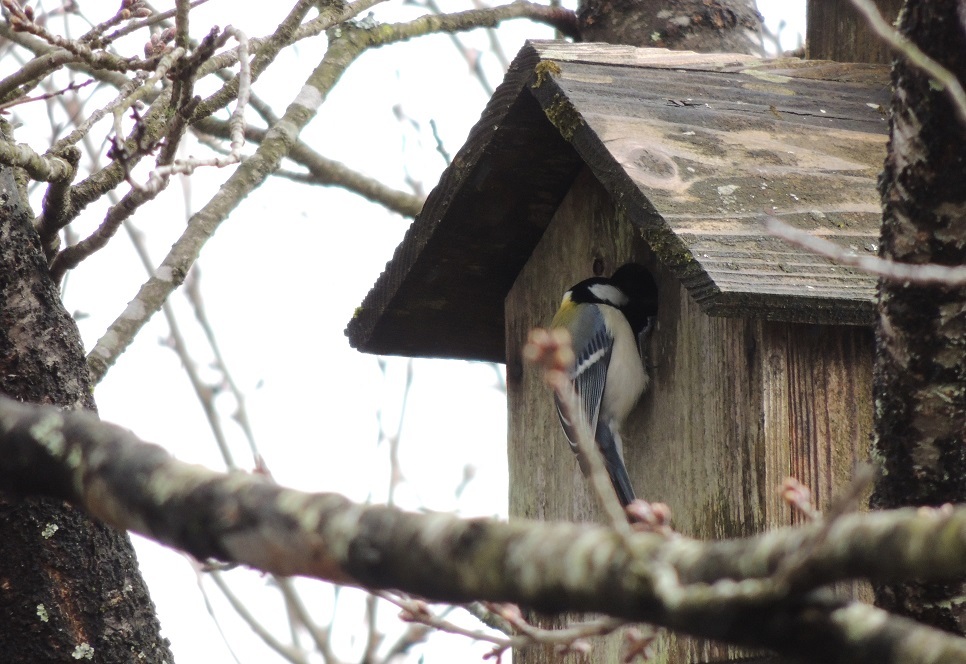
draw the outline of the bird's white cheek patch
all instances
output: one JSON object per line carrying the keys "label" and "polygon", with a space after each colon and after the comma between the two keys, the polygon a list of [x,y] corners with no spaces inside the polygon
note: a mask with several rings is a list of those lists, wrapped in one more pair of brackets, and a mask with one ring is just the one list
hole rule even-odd
{"label": "bird's white cheek patch", "polygon": [[593,284],[589,289],[591,293],[602,301],[620,307],[628,302],[627,296],[618,288],[610,284]]}

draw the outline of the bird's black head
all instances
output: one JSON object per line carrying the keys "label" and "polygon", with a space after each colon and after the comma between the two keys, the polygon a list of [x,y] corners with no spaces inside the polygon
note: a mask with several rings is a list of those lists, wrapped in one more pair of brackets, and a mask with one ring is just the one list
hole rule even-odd
{"label": "bird's black head", "polygon": [[602,277],[594,277],[580,282],[572,287],[569,291],[569,300],[575,304],[605,304],[620,308],[626,305],[630,299],[626,293],[609,279]]}
{"label": "bird's black head", "polygon": [[657,314],[657,285],[650,273],[642,266],[632,263],[628,263],[619,268],[610,278],[596,277],[579,282],[570,289],[570,301],[576,304],[607,304],[620,309],[628,320],[633,331],[637,333],[644,329],[649,317]]}
{"label": "bird's black head", "polygon": [[628,302],[620,307],[635,334],[640,333],[648,323],[648,319],[656,315],[658,308],[658,287],[651,273],[641,265],[634,263],[627,263],[619,268],[609,280],[627,296]]}

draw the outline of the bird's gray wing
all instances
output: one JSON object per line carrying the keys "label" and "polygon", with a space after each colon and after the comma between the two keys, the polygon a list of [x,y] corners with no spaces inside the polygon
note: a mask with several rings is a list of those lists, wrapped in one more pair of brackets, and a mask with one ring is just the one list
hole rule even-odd
{"label": "bird's gray wing", "polygon": [[[591,432],[596,431],[599,412],[607,376],[607,370],[613,346],[613,339],[606,327],[603,316],[598,307],[582,307],[571,328],[576,359],[570,373],[570,377],[581,403],[584,416]],[[555,397],[558,414],[563,429],[574,452],[578,451],[575,432],[575,423],[567,419],[561,411],[559,400]]]}

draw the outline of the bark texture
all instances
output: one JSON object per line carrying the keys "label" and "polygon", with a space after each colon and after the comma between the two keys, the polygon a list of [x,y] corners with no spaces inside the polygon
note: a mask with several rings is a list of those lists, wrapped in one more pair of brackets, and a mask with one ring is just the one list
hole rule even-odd
{"label": "bark texture", "polygon": [[[97,661],[106,662],[172,662],[136,561],[128,536],[91,520],[86,514],[56,499],[24,499],[0,493],[0,660],[13,663]],[[16,170],[0,166],[0,392],[21,401],[54,405],[70,410],[95,408],[81,341],[76,325],[62,304],[56,284],[49,277],[40,241],[32,225],[32,217]]]}
{"label": "bark texture", "polygon": [[395,589],[434,601],[461,602],[484,600],[515,603],[548,613],[591,612],[653,623],[696,636],[775,650],[799,661],[850,664],[926,664],[966,662],[966,639],[832,595],[825,587],[846,579],[953,578],[966,571],[966,507],[827,515],[828,520],[741,539],[705,542],[658,530],[623,534],[612,528],[578,523],[465,519],[443,513],[408,513],[390,506],[355,504],[334,493],[305,493],[278,486],[262,475],[216,472],[173,459],[163,448],[139,441],[132,433],[83,413],[72,413],[0,399],[0,483],[21,492],[65,498],[116,526],[136,531],[202,559],[214,558],[284,575],[303,575],[376,589]]}
{"label": "bark texture", "polygon": [[[880,314],[875,377],[876,439],[872,449],[885,471],[872,496],[872,507],[888,508],[906,505],[935,505],[966,502],[966,289],[926,286],[884,281],[880,286]],[[966,263],[966,131],[945,90],[902,58],[895,64],[890,146],[880,187],[885,209],[880,254],[903,263],[957,265]],[[963,4],[954,0],[910,1],[900,16],[899,30],[961,80],[966,82],[966,37]],[[966,606],[961,601],[966,583],[938,584],[906,583],[877,587],[879,606],[961,634],[966,626]]]}
{"label": "bark texture", "polygon": [[581,40],[588,42],[595,41],[644,47],[655,47],[702,52],[760,53],[761,16],[752,0],[582,0],[578,10],[578,21]]}

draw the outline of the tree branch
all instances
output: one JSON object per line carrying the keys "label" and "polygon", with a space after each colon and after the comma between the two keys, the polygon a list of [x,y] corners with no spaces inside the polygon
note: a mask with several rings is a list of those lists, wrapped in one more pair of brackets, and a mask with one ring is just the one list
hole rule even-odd
{"label": "tree branch", "polygon": [[[328,94],[351,64],[367,49],[404,41],[434,32],[464,30],[496,25],[503,20],[531,16],[547,8],[519,0],[511,4],[484,10],[470,10],[443,16],[428,15],[407,23],[388,24],[365,28],[343,23],[330,29],[328,48],[319,65],[313,70],[299,94],[279,121],[274,124],[253,156],[243,162],[208,203],[189,220],[188,226],[153,276],[142,286],[135,298],[98,341],[88,358],[93,380],[97,383],[128,346],[136,335],[174,289],[179,286],[204,245],[224,219],[255,188],[276,171],[306,125],[315,115]],[[341,12],[353,12],[375,0],[358,0]],[[251,75],[254,80],[263,52],[259,52],[252,63]],[[207,102],[202,102],[195,113],[195,117],[204,117],[202,109]]]}
{"label": "tree branch", "polygon": [[[326,158],[300,140],[292,146],[287,157],[308,169],[309,173],[304,175],[300,180],[310,184],[342,187],[405,217],[413,217],[422,209],[423,199],[408,193],[394,189],[349,167],[341,162]],[[195,124],[197,130],[226,140],[230,138],[230,126],[227,122],[213,118],[208,118]],[[249,126],[245,130],[245,139],[257,144],[265,140],[267,129]]]}
{"label": "tree branch", "polygon": [[890,281],[905,282],[927,285],[963,286],[966,282],[966,266],[950,266],[935,264],[919,264],[905,263],[869,255],[858,255],[833,242],[791,226],[772,216],[766,216],[764,220],[767,232],[792,244],[829,259],[839,264],[855,267],[864,272]]}
{"label": "tree branch", "polygon": [[[591,611],[625,619],[651,622],[695,635],[773,649],[830,662],[966,662],[966,641],[868,606],[843,602],[813,589],[838,581],[859,578],[882,580],[913,576],[937,580],[966,575],[966,508],[906,509],[842,516],[829,529],[820,523],[722,543],[636,532],[622,537],[609,528],[583,524],[462,519],[446,514],[412,514],[387,506],[357,505],[336,494],[309,494],[282,488],[257,475],[221,474],[177,461],[158,446],[142,443],[126,430],[100,422],[93,415],[25,405],[0,399],[0,484],[8,490],[69,500],[116,527],[132,530],[203,559],[216,558],[284,575],[301,575],[377,589],[395,589],[439,601],[464,602],[478,599],[517,603],[548,612]],[[796,593],[770,579],[785,558],[814,543],[811,560],[797,567]]]}
{"label": "tree branch", "polygon": [[71,182],[77,170],[66,158],[54,155],[42,156],[36,153],[27,144],[17,144],[4,140],[0,140],[0,164],[22,168],[27,172],[31,179],[47,182]]}
{"label": "tree branch", "polygon": [[218,227],[249,193],[259,186],[279,165],[302,130],[315,115],[327,95],[349,65],[361,51],[345,46],[341,40],[333,40],[325,54],[283,116],[270,130],[256,152],[236,169],[207,204],[190,218],[186,230],[175,243],[158,269],[142,286],[134,299],[99,340],[87,357],[94,382],[98,382],[175,288],[179,286],[198,257],[202,248]]}

